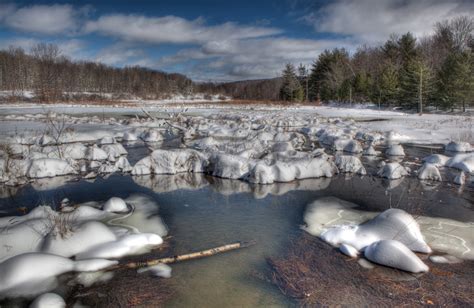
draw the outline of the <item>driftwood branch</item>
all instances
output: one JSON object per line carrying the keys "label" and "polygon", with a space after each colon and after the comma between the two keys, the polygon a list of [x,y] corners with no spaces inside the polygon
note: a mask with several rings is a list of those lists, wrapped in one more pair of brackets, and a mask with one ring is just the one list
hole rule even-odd
{"label": "driftwood branch", "polygon": [[121,268],[125,268],[134,269],[152,266],[159,264],[168,264],[207,257],[226,252],[234,250],[251,246],[256,242],[252,241],[250,242],[238,242],[217,247],[192,253],[186,254],[163,258],[151,260],[140,262],[131,262],[123,264],[119,264],[108,268],[105,270],[113,270]]}

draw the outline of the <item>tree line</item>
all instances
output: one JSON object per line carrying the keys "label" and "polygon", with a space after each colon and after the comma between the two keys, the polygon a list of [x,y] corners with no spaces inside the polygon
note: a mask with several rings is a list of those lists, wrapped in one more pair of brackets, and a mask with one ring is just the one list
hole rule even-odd
{"label": "tree line", "polygon": [[[73,99],[91,99],[91,95],[98,99],[111,98],[110,99],[139,97],[145,99],[154,99],[165,98],[177,94],[192,94],[194,83],[184,75],[163,72],[140,67],[131,67],[117,68],[94,62],[82,61],[73,61],[62,55],[57,45],[41,43],[32,47],[29,53],[21,48],[10,47],[6,50],[0,50],[0,90],[11,91],[13,96],[20,96],[25,91],[34,91],[36,99],[45,102]],[[87,97],[84,97],[84,93],[88,93]]]}
{"label": "tree line", "polygon": [[462,108],[464,111],[467,105],[473,105],[474,95],[474,20],[466,15],[451,20],[437,23],[433,35],[417,39],[410,33],[399,35],[393,35],[381,46],[361,46],[351,55],[343,47],[323,51],[313,63],[309,74],[302,64],[297,70],[291,63],[286,65],[282,75],[282,83],[279,94],[279,99],[291,101],[331,101],[352,103],[357,102],[372,102],[385,106],[399,106],[409,109],[416,109],[421,113],[426,106],[444,109]]}

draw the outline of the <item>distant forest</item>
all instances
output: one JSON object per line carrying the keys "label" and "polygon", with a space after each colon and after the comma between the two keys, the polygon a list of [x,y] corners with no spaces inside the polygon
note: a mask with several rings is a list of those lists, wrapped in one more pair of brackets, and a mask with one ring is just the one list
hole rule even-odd
{"label": "distant forest", "polygon": [[282,77],[262,80],[252,80],[222,83],[196,83],[184,75],[163,72],[140,67],[117,68],[94,62],[73,61],[63,56],[56,45],[40,43],[27,52],[20,48],[11,47],[6,50],[0,50],[0,91],[11,91],[13,98],[25,91],[34,91],[36,100],[50,102],[63,100],[100,99],[162,99],[180,95],[192,95],[196,93],[223,95],[242,100],[273,100],[323,102],[335,101],[341,103],[370,102],[385,106],[399,106],[420,111],[427,106],[444,109],[465,108],[474,103],[474,20],[465,16],[435,24],[434,35],[417,39],[410,33],[399,35],[394,34],[384,43],[379,46],[361,46],[352,54],[340,47],[320,53],[310,68],[300,65],[282,63],[283,70]]}

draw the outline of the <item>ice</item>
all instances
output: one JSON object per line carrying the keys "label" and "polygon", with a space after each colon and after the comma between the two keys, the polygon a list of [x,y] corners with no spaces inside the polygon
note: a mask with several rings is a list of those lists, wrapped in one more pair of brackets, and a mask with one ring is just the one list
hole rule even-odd
{"label": "ice", "polygon": [[94,145],[90,147],[89,146],[86,157],[88,160],[97,161],[107,160],[108,156],[107,152],[106,152],[102,149],[98,147],[96,146],[98,145]]}
{"label": "ice", "polygon": [[36,298],[30,305],[29,308],[64,308],[66,307],[66,303],[62,297],[55,293],[44,293]]}
{"label": "ice", "polygon": [[117,158],[123,155],[127,155],[128,154],[125,148],[119,143],[115,143],[111,144],[102,145],[101,148],[101,149],[107,153],[108,157],[112,157]]}
{"label": "ice", "polygon": [[206,165],[207,165],[207,161],[206,157],[197,151],[191,149],[175,150],[164,150],[160,149],[152,152],[150,156],[145,157],[136,163],[132,170],[132,175],[163,174],[174,174],[184,172],[203,172]]}
{"label": "ice", "polygon": [[368,260],[386,266],[395,268],[414,273],[426,272],[429,270],[428,266],[421,261],[416,254],[413,253],[409,248],[399,241],[393,240],[381,240],[370,245],[364,250],[364,255]]}

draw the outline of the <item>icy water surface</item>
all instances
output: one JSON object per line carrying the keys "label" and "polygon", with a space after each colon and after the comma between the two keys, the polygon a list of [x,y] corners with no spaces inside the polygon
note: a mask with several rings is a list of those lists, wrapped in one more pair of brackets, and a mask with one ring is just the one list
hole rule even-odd
{"label": "icy water surface", "polygon": [[[105,179],[98,178],[93,183],[84,180],[61,183],[66,178],[53,179],[59,182],[40,184],[36,183],[13,191],[3,187],[0,202],[0,216],[17,215],[24,211],[40,204],[56,204],[65,197],[75,204],[91,201],[104,201],[113,196],[126,197],[136,193],[147,194],[159,204],[159,214],[168,226],[172,253],[179,254],[195,251],[240,241],[256,241],[256,245],[244,249],[202,259],[172,265],[173,297],[165,304],[170,307],[277,306],[287,306],[297,304],[287,298],[274,286],[259,278],[259,274],[269,272],[265,257],[283,255],[293,239],[301,235],[301,227],[306,206],[319,197],[334,196],[360,205],[360,210],[380,212],[390,207],[402,208],[412,214],[448,218],[463,222],[474,222],[472,187],[467,187],[462,191],[445,183],[434,186],[409,178],[394,182],[371,177],[347,177],[340,175],[330,179],[324,178],[269,185],[252,185],[241,181],[220,179],[198,174],[182,174],[173,176],[137,177],[113,175]],[[115,284],[117,276],[107,284]],[[162,280],[155,278],[158,285]],[[140,286],[129,286],[135,289]]]}

